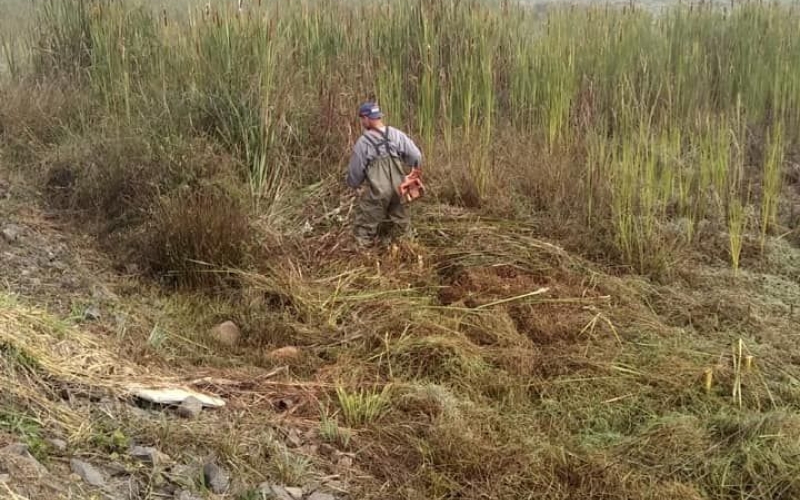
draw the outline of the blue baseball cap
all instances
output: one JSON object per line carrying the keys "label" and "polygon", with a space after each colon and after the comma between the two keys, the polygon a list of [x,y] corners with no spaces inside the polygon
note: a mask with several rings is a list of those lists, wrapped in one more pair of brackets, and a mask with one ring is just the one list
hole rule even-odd
{"label": "blue baseball cap", "polygon": [[371,119],[378,119],[384,117],[379,107],[376,103],[368,102],[361,105],[359,109],[359,117],[363,117],[365,116]]}

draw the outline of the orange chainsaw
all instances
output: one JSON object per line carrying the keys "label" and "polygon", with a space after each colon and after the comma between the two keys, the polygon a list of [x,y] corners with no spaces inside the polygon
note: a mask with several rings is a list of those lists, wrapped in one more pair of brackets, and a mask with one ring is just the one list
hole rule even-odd
{"label": "orange chainsaw", "polygon": [[410,203],[415,200],[422,197],[425,192],[425,186],[420,178],[421,174],[418,168],[416,168],[409,173],[397,189],[400,191],[400,199],[405,203]]}

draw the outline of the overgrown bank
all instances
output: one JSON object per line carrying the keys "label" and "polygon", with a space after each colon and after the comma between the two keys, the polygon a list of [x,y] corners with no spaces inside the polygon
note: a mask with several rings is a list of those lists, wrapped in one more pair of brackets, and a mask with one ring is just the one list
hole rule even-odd
{"label": "overgrown bank", "polygon": [[[711,7],[677,7],[658,15],[639,10],[603,8],[533,10],[507,3],[501,7],[478,2],[402,2],[380,5],[331,2],[265,2],[240,12],[221,4],[174,19],[131,4],[63,0],[42,6],[36,29],[26,39],[30,61],[14,64],[16,85],[7,86],[4,109],[5,135],[22,160],[46,165],[48,184],[68,193],[66,205],[114,219],[108,231],[140,228],[143,215],[181,186],[205,194],[209,178],[230,178],[241,193],[223,193],[275,218],[292,199],[296,188],[320,181],[341,185],[342,167],[357,132],[352,118],[356,104],[374,94],[395,124],[407,129],[423,146],[434,195],[442,201],[515,218],[538,214],[578,252],[644,273],[667,274],[684,252],[701,249],[727,259],[735,267],[763,249],[766,236],[779,235],[797,242],[797,157],[800,81],[794,68],[800,61],[800,45],[795,34],[800,14],[794,6],[746,4],[729,12]],[[222,256],[195,249],[222,266]],[[163,216],[182,216],[163,206]]]}

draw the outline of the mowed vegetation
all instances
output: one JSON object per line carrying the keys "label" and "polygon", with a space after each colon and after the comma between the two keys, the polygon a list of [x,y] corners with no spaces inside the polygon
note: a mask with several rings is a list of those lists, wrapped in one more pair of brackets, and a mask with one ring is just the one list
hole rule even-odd
{"label": "mowed vegetation", "polygon": [[[213,3],[182,16],[124,2],[54,0],[41,5],[33,30],[11,42],[0,106],[3,162],[23,171],[41,187],[46,202],[76,217],[126,269],[133,265],[183,292],[181,333],[233,316],[243,326],[244,346],[210,354],[203,336],[152,342],[152,328],[133,342],[129,352],[211,366],[276,366],[262,354],[277,346],[298,345],[304,353],[289,371],[322,406],[305,405],[297,417],[320,420],[320,437],[357,457],[359,498],[796,498],[800,493],[798,392],[791,338],[796,321],[800,170],[800,8],[751,2],[730,10],[684,5],[657,14],[632,8],[570,8],[541,11],[508,2],[269,0],[244,5]],[[344,170],[357,130],[356,105],[372,96],[380,102],[392,124],[407,130],[422,147],[429,195],[414,212],[420,238],[375,256],[351,252],[347,240],[350,199],[343,186]],[[266,459],[239,447],[222,451],[241,471],[265,471]]]}

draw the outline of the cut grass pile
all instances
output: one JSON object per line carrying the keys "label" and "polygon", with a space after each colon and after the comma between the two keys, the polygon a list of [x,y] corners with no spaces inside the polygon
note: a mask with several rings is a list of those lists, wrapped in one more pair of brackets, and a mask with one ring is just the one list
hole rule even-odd
{"label": "cut grass pile", "polygon": [[[287,239],[262,273],[239,273],[240,287],[211,299],[189,294],[160,298],[144,307],[139,289],[119,300],[142,311],[119,347],[75,326],[62,325],[35,311],[7,302],[4,335],[4,389],[22,415],[41,426],[40,436],[55,429],[84,450],[114,448],[114,434],[86,416],[91,407],[63,402],[56,387],[69,386],[77,395],[105,391],[112,395],[146,372],[135,363],[120,363],[111,352],[121,351],[148,365],[149,378],[163,370],[162,381],[197,381],[196,387],[222,395],[230,403],[219,415],[187,428],[164,419],[144,422],[122,420],[117,437],[151,444],[176,457],[221,456],[236,472],[242,492],[263,480],[309,480],[316,474],[341,474],[345,488],[358,498],[524,497],[529,498],[737,498],[750,495],[790,499],[795,494],[797,425],[792,412],[800,400],[793,382],[799,375],[789,359],[790,332],[797,316],[788,305],[798,297],[796,288],[771,294],[755,275],[737,278],[737,293],[725,297],[732,274],[699,267],[694,282],[678,287],[655,285],[634,277],[614,277],[549,243],[533,238],[524,226],[428,213],[418,213],[419,242],[386,250],[380,267],[341,248],[320,259],[330,238]],[[227,315],[243,326],[244,337],[238,347],[222,348],[204,331]],[[288,427],[311,435],[318,448],[285,449],[281,430]],[[303,355],[287,361],[269,356],[273,348],[296,345]],[[147,343],[155,317],[162,317],[163,343]],[[694,300],[691,323],[675,323],[674,316]],[[472,239],[470,252],[453,252],[449,240]],[[502,230],[503,238],[471,238],[472,231],[489,234]],[[352,453],[352,469],[336,465]],[[81,354],[64,358],[55,354],[69,351]]]}

